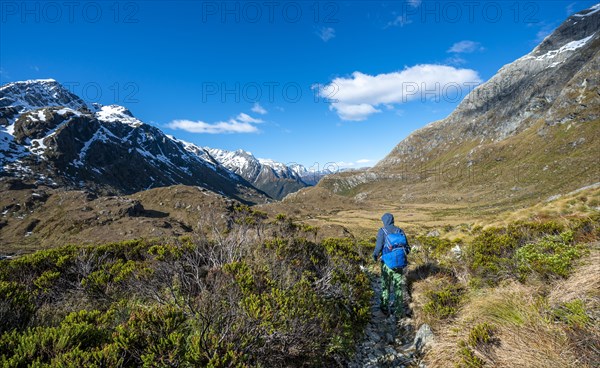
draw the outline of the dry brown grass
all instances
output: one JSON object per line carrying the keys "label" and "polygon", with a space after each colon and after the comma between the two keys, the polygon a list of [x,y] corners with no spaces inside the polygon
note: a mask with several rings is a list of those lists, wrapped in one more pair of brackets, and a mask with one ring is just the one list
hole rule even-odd
{"label": "dry brown grass", "polygon": [[[0,211],[4,210],[4,214],[0,215],[0,254],[17,254],[26,253],[45,248],[65,245],[70,243],[83,244],[97,244],[142,238],[169,238],[187,235],[200,231],[200,224],[209,220],[213,222],[224,223],[235,202],[220,195],[195,187],[178,185],[169,187],[157,188],[127,196],[94,197],[83,191],[71,191],[42,187],[35,189],[8,190],[0,185]],[[135,205],[143,205],[143,211]]]}
{"label": "dry brown grass", "polygon": [[532,206],[517,210],[513,212],[509,212],[490,218],[477,221],[478,224],[492,226],[503,226],[516,221],[527,221],[549,219],[557,219],[573,217],[581,217],[591,215],[600,211],[600,186],[572,192],[551,200],[547,198]]}
{"label": "dry brown grass", "polygon": [[548,298],[551,305],[555,305],[570,302],[577,299],[594,301],[600,304],[600,243],[595,243],[592,247],[590,255],[582,260],[582,264],[568,279],[558,282],[551,291]]}
{"label": "dry brown grass", "polygon": [[[560,367],[597,367],[600,355],[600,243],[592,244],[591,253],[581,260],[575,272],[567,279],[559,281],[551,285],[525,285],[513,282],[494,288],[472,291],[467,300],[454,320],[434,324],[437,335],[436,341],[426,355],[425,360],[428,367],[469,366],[460,352],[460,341],[469,341],[469,334],[476,325],[486,323],[494,328],[493,338],[490,343],[485,344],[467,345],[468,349],[479,359],[480,363],[470,366],[551,368]],[[584,324],[575,324],[557,320],[553,314],[558,308],[572,302],[583,303],[585,314],[589,317]],[[425,302],[424,294],[443,279],[438,276],[413,283],[413,307],[419,310]],[[415,314],[417,323],[432,322]]]}
{"label": "dry brown grass", "polygon": [[583,367],[570,347],[565,332],[559,327],[547,321],[540,312],[535,290],[519,284],[511,284],[503,287],[487,290],[478,295],[473,295],[468,304],[464,307],[455,323],[446,327],[439,336],[436,342],[426,356],[427,367],[446,367],[460,364],[462,359],[459,353],[459,341],[467,341],[470,331],[475,325],[485,322],[495,327],[494,344],[472,347],[472,351],[490,367],[521,367],[544,368],[567,367]]}
{"label": "dry brown grass", "polygon": [[445,322],[433,315],[427,314],[422,309],[429,300],[427,294],[431,291],[440,289],[444,286],[454,283],[453,279],[447,275],[438,273],[436,269],[432,267],[425,266],[422,270],[411,268],[408,271],[408,278],[412,289],[410,309],[413,310],[414,325],[419,326],[426,322],[431,327],[434,332],[438,332],[445,327]]}

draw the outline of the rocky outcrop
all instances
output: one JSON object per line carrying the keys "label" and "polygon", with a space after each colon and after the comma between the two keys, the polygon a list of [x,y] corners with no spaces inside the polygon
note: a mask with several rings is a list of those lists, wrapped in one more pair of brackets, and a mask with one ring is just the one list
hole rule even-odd
{"label": "rocky outcrop", "polygon": [[22,144],[26,143],[28,139],[32,140],[46,137],[50,131],[56,128],[62,123],[80,114],[72,109],[58,108],[45,108],[28,111],[19,116],[14,125],[14,132],[13,134],[17,143]]}
{"label": "rocky outcrop", "polygon": [[85,102],[80,98],[66,89],[56,81],[51,78],[46,80],[34,80],[10,83],[0,88],[0,108],[4,108],[13,107],[22,112],[42,107],[55,106],[67,107],[76,110],[88,108]]}

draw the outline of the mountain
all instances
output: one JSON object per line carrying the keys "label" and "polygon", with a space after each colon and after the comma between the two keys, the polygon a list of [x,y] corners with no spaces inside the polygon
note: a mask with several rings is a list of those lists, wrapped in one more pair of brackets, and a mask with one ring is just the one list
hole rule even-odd
{"label": "mountain", "polygon": [[345,170],[343,169],[339,169],[335,164],[327,165],[323,168],[321,168],[316,164],[308,168],[300,164],[294,163],[287,166],[296,173],[305,183],[312,186],[317,184],[322,178],[328,175]]}
{"label": "mountain", "polygon": [[296,165],[292,168],[282,163],[267,159],[258,159],[249,152],[241,150],[232,151],[210,148],[205,149],[217,162],[244,178],[258,189],[269,195],[271,198],[280,199],[309,185],[308,183],[304,182],[300,173],[303,167],[306,173],[309,172],[301,165]]}
{"label": "mountain", "polygon": [[160,130],[137,119],[126,108],[116,105],[105,106],[97,105],[89,106],[53,79],[9,83],[0,88],[0,176],[13,176],[29,181],[74,189],[85,188],[105,193],[128,194],[151,188],[180,184],[198,186],[250,203],[264,202],[268,198],[243,178],[217,163],[207,154],[197,147],[167,136]]}
{"label": "mountain", "polygon": [[303,165],[296,163],[292,163],[286,164],[269,159],[256,158],[252,153],[243,150],[229,151],[220,149],[208,148],[203,149],[211,156],[213,160],[226,167],[247,180],[257,188],[266,193],[272,198],[277,199],[282,199],[289,194],[308,186],[314,186],[324,177],[340,170],[334,165],[321,169],[312,167],[308,168]]}
{"label": "mountain", "polygon": [[338,174],[324,178],[319,185],[337,193],[380,202],[467,203],[483,208],[492,204],[512,206],[519,203],[538,202],[548,196],[569,192],[600,181],[600,72],[600,4],[570,17],[530,53],[501,68],[495,76],[472,91],[447,118],[431,123],[408,136],[374,167],[364,171]]}

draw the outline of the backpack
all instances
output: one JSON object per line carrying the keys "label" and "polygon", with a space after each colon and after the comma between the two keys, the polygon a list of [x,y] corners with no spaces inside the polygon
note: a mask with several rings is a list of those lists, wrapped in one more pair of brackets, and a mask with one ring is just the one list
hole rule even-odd
{"label": "backpack", "polygon": [[382,251],[382,260],[387,266],[393,270],[402,269],[407,265],[406,252],[405,247],[407,244],[407,240],[405,234],[401,229],[395,233],[390,233],[384,228],[382,228],[385,234],[385,244]]}

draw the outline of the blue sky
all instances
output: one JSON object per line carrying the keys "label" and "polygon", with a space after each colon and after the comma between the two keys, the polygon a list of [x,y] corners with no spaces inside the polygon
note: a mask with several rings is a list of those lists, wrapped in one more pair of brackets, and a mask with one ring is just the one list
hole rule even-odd
{"label": "blue sky", "polygon": [[249,150],[258,157],[322,168],[332,162],[348,167],[372,166],[412,131],[448,115],[474,86],[489,79],[499,68],[531,50],[570,14],[593,6],[597,1],[288,1],[86,1],[64,2],[0,1],[0,82],[45,78],[55,79],[89,102],[126,105],[139,119],[163,129],[166,133],[203,146]]}

